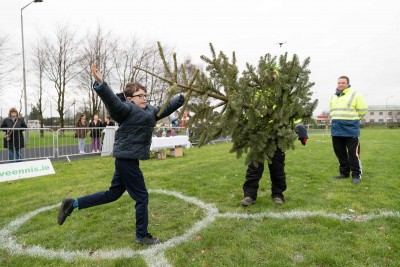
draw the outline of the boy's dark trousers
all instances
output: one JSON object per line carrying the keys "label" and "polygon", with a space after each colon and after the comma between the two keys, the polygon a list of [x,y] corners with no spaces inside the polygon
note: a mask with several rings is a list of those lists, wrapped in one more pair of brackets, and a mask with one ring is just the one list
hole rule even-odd
{"label": "boy's dark trousers", "polygon": [[335,154],[338,159],[339,163],[339,173],[347,177],[350,175],[350,169],[352,172],[352,178],[361,178],[362,172],[360,161],[360,145],[358,137],[344,137],[332,136],[332,142]]}
{"label": "boy's dark trousers", "polygon": [[143,238],[148,232],[148,199],[149,199],[142,172],[139,167],[139,160],[135,159],[127,159],[115,158],[115,172],[109,190],[95,193],[93,194],[78,198],[79,209],[83,209],[112,202],[116,200],[127,190],[131,198],[136,201],[135,209],[136,211],[136,238]]}
{"label": "boy's dark trousers", "polygon": [[[285,154],[278,148],[272,159],[272,163],[268,165],[270,173],[270,178],[272,183],[271,188],[272,193],[271,196],[273,197],[278,196],[284,199],[283,192],[287,189],[286,182],[286,178],[284,169],[285,165]],[[259,181],[263,175],[264,167],[264,163],[258,163],[257,167],[252,162],[248,167],[246,174],[246,180],[243,186],[244,197],[250,196],[255,201],[257,197],[257,193],[259,186]]]}

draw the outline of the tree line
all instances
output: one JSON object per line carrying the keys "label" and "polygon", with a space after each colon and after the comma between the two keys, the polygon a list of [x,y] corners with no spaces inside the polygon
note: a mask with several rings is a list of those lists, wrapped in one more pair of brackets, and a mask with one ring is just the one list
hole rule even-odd
{"label": "tree line", "polygon": [[[42,35],[38,40],[26,53],[27,65],[27,73],[30,77],[27,83],[30,89],[28,95],[29,105],[35,113],[35,119],[39,119],[42,128],[45,121],[43,114],[51,107],[50,101],[55,109],[59,119],[59,126],[64,128],[66,115],[71,106],[77,107],[76,111],[85,114],[90,118],[93,114],[102,114],[102,101],[92,89],[93,80],[90,69],[91,63],[96,63],[104,78],[114,90],[122,91],[126,83],[135,81],[147,86],[149,96],[148,101],[154,105],[160,105],[166,98],[166,90],[170,85],[145,72],[138,71],[135,67],[140,67],[164,77],[164,68],[156,43],[143,42],[134,36],[125,38],[115,36],[110,32],[103,31],[100,25],[94,31],[86,33],[84,37],[79,37],[77,33],[66,25],[57,27],[55,31],[47,35]],[[8,38],[0,34],[0,95],[6,93],[5,89],[12,84],[12,74],[19,70],[19,65],[16,61],[18,54],[9,47]],[[172,53],[172,48],[164,46],[164,52],[169,58]],[[184,65],[194,70],[190,59],[185,59]],[[23,92],[22,88],[19,101],[22,108]]]}

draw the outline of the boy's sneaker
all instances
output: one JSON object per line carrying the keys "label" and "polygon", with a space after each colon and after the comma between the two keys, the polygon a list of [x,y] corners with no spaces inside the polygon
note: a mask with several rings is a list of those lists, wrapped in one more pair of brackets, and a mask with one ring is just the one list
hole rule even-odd
{"label": "boy's sneaker", "polygon": [[254,204],[257,202],[250,197],[246,197],[240,201],[240,204],[244,206],[248,206],[252,204]]}
{"label": "boy's sneaker", "polygon": [[282,197],[278,196],[274,196],[273,198],[273,202],[277,205],[283,205],[285,201],[284,200]]}
{"label": "boy's sneaker", "polygon": [[354,177],[353,176],[352,181],[353,184],[357,184],[361,183],[361,177]]}
{"label": "boy's sneaker", "polygon": [[160,240],[159,239],[154,237],[149,233],[146,233],[148,234],[141,238],[136,238],[136,243],[141,244],[149,244],[147,245],[159,244],[160,242]]}
{"label": "boy's sneaker", "polygon": [[71,214],[74,209],[73,205],[74,199],[70,198],[65,198],[62,203],[59,210],[58,217],[58,224],[61,225],[65,222],[66,218],[71,215]]}

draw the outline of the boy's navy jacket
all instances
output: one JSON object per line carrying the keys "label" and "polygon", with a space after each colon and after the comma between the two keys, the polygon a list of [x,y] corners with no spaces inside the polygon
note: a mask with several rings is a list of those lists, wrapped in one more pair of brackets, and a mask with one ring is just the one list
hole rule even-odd
{"label": "boy's navy jacket", "polygon": [[132,159],[136,159],[145,160],[150,158],[150,147],[152,139],[153,131],[157,121],[171,114],[184,104],[184,97],[182,94],[171,99],[163,113],[158,117],[157,115],[161,108],[162,107],[154,107],[148,104],[144,110],[132,102],[128,101],[122,102],[120,98],[113,92],[106,82],[99,85],[96,81],[92,86],[104,103],[111,117],[120,125],[116,132],[113,150],[113,155],[115,158]]}

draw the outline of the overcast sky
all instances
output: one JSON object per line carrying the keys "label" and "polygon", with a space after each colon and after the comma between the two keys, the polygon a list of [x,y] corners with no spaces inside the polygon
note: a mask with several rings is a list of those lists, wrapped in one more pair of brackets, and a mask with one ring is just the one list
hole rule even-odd
{"label": "overcast sky", "polygon": [[[277,0],[273,1],[267,0],[205,0],[201,1],[183,0],[148,0],[144,1],[126,0],[43,0],[43,3],[33,3],[23,11],[25,48],[26,56],[31,50],[32,44],[36,42],[38,35],[51,36],[58,25],[68,24],[84,32],[90,30],[95,31],[97,24],[119,36],[136,36],[145,42],[160,41],[164,44],[175,47],[178,56],[191,58],[194,63],[201,64],[200,55],[210,56],[208,43],[212,43],[217,51],[223,50],[228,56],[235,50],[239,64],[242,68],[246,62],[256,65],[259,57],[267,53],[277,55],[284,52],[298,55],[301,60],[310,57],[311,81],[315,82],[313,98],[320,99],[317,112],[328,111],[329,99],[336,87],[337,78],[342,75],[349,76],[352,88],[362,93],[369,105],[400,105],[400,8],[396,0]],[[10,42],[17,52],[21,52],[21,33],[20,16],[21,8],[30,2],[21,0],[0,0],[0,35],[8,35]],[[9,88],[0,98],[0,104],[3,114],[12,106],[19,106],[18,100],[22,85],[22,81],[19,88]],[[28,82],[28,96],[33,90]],[[278,42],[285,42],[280,49]],[[22,57],[14,59],[22,63]]]}

